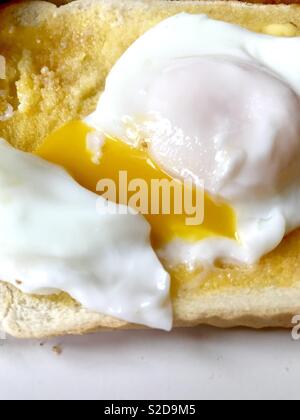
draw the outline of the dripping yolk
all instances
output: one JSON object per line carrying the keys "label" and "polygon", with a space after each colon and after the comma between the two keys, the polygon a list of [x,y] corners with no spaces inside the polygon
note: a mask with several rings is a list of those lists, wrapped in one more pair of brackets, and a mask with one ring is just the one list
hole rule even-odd
{"label": "dripping yolk", "polygon": [[[120,173],[126,173],[128,182],[141,178],[149,187],[149,204],[151,200],[150,193],[151,180],[166,180],[170,182],[174,181],[182,185],[181,181],[173,179],[164,172],[150,159],[146,149],[137,149],[121,141],[107,137],[99,150],[98,160],[91,153],[87,140],[94,130],[81,121],[74,121],[51,134],[38,150],[36,154],[50,162],[57,164],[65,168],[76,181],[84,187],[96,193],[98,181],[105,179],[112,180],[116,188],[116,203],[127,205],[132,197],[133,192],[121,196],[119,189]],[[184,211],[180,214],[174,210],[174,206],[170,206],[169,214],[165,214],[160,207],[156,214],[150,211],[143,213],[151,226],[153,245],[157,247],[175,238],[182,238],[188,241],[197,241],[208,237],[221,236],[236,239],[236,219],[234,211],[226,204],[214,201],[205,193],[202,202],[204,216],[201,224],[193,225],[186,223],[187,215]],[[190,187],[192,199],[196,194],[196,187]],[[172,190],[170,202],[174,202],[174,191]]]}

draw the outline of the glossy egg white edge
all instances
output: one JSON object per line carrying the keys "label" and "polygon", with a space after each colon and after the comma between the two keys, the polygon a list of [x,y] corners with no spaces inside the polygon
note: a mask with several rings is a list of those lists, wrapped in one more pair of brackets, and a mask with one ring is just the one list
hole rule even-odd
{"label": "glossy egg white edge", "polygon": [[[268,85],[268,92],[272,92],[272,84],[283,97],[276,97],[275,109],[268,105],[268,97],[257,112],[262,114],[262,130],[267,129],[266,138],[257,139],[257,145],[245,144],[246,157],[253,156],[252,162],[246,162],[243,181],[238,190],[234,191],[236,178],[229,178],[229,186],[223,195],[237,213],[239,242],[224,238],[210,238],[194,243],[190,243],[180,239],[175,240],[159,251],[160,255],[172,264],[184,263],[193,268],[200,263],[213,263],[219,259],[229,260],[237,263],[254,264],[263,256],[278,246],[286,234],[300,226],[300,217],[298,209],[300,202],[300,112],[300,38],[283,38],[251,32],[238,26],[211,19],[204,15],[192,15],[183,13],[167,19],[150,30],[135,42],[123,55],[115,65],[108,76],[105,89],[100,99],[96,112],[86,118],[86,122],[101,132],[137,146],[141,136],[148,133],[149,121],[144,125],[139,122],[146,116],[156,113],[156,109],[149,108],[153,85],[166,69],[181,60],[214,59],[245,68],[251,82],[251,71],[261,76],[262,91]],[[230,148],[223,148],[221,143],[218,156],[221,170],[226,168],[230,176],[244,161],[240,157],[239,146],[237,142]],[[268,167],[264,162],[272,164],[276,180],[281,178],[280,172],[283,167],[288,180],[277,185],[270,183],[265,191],[264,179],[268,177]],[[164,169],[172,176],[180,175],[180,170],[176,171],[176,162],[171,161],[170,147],[165,154]],[[149,139],[151,153],[154,160],[159,156],[158,150],[165,148],[164,144],[155,143],[155,130],[152,130]],[[247,189],[252,183],[251,175],[257,178],[256,188],[247,196]],[[261,157],[263,152],[265,160],[260,167],[261,172],[256,173],[254,166]],[[171,131],[180,132],[180,121],[170,123]],[[175,146],[180,145],[184,151],[184,143],[180,137],[178,142],[174,141]],[[286,148],[282,146],[286,135],[290,142]],[[185,93],[191,95],[195,87],[191,86]],[[289,150],[289,157],[281,155],[285,149]],[[173,83],[175,93],[179,84]],[[207,80],[208,84],[215,81]],[[187,172],[192,168],[186,167]],[[279,122],[277,127],[277,114]]]}
{"label": "glossy egg white edge", "polygon": [[108,207],[106,201],[97,195],[86,190],[79,185],[61,168],[32,155],[16,150],[1,138],[0,146],[0,278],[26,293],[47,294],[62,291],[66,292],[88,309],[133,323],[168,330],[172,328],[172,310],[170,298],[170,277],[161,265],[150,244],[150,227],[143,217],[129,212],[127,208],[110,203]]}

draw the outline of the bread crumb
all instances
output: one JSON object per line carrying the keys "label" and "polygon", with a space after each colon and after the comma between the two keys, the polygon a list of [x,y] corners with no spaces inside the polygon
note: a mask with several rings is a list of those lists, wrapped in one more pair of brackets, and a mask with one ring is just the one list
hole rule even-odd
{"label": "bread crumb", "polygon": [[48,67],[47,66],[43,66],[45,67],[42,67],[41,72],[42,75],[47,75],[50,71]]}
{"label": "bread crumb", "polygon": [[62,347],[59,345],[55,345],[57,346],[53,346],[52,351],[58,356],[60,356],[63,352]]}
{"label": "bread crumb", "polygon": [[86,144],[88,150],[91,155],[91,159],[92,161],[95,165],[99,165],[102,157],[102,148],[104,144],[105,140],[103,135],[100,133],[95,131],[95,132],[90,133],[87,135]]}

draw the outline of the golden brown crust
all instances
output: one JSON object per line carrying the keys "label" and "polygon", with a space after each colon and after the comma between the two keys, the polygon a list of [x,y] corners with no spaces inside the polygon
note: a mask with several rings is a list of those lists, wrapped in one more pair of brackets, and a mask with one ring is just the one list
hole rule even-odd
{"label": "golden brown crust", "polygon": [[[59,8],[49,3],[35,1],[3,8],[0,14],[0,53],[5,57],[7,66],[7,80],[0,82],[0,90],[6,91],[0,100],[0,106],[13,105],[15,113],[12,119],[0,123],[0,136],[7,138],[11,143],[25,150],[33,150],[50,131],[69,120],[83,116],[93,111],[108,72],[117,59],[137,37],[164,18],[182,11],[207,14],[215,18],[240,24],[252,30],[261,31],[269,24],[280,23],[291,23],[300,36],[300,6],[258,6],[229,2],[205,2],[191,1],[173,2],[163,1],[81,0]],[[247,268],[220,267],[208,275],[204,282],[197,281],[198,273],[188,274],[178,271],[173,277],[173,295],[175,322],[176,326],[190,326],[204,323],[224,327],[243,325],[256,328],[269,327],[289,327],[293,315],[300,313],[300,230],[286,238],[276,251],[264,258],[257,267]],[[15,288],[0,282],[0,319],[6,332],[19,337],[40,337],[67,334],[80,334],[105,328],[128,328],[133,326],[99,314],[90,313],[64,294],[50,298],[24,295]]]}

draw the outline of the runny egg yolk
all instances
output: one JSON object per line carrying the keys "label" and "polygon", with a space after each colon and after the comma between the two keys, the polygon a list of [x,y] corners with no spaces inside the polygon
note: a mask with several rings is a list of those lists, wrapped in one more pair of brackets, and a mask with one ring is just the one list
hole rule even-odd
{"label": "runny egg yolk", "polygon": [[[107,137],[102,147],[101,156],[98,163],[93,159],[90,151],[87,146],[87,138],[94,130],[81,121],[74,121],[54,132],[46,139],[41,147],[35,153],[50,162],[57,164],[65,168],[76,181],[84,187],[94,192],[98,183],[101,179],[108,179],[113,180],[117,190],[117,197],[119,197],[119,177],[120,171],[127,171],[128,182],[135,179],[142,179],[146,181],[150,191],[151,179],[172,181],[171,177],[157,167],[155,163],[150,159],[146,149],[141,150],[133,147],[121,141]],[[177,237],[189,241],[196,241],[209,237],[220,236],[237,239],[235,212],[226,204],[214,201],[205,193],[204,198],[204,219],[201,225],[186,225],[187,216],[184,212],[180,214],[176,214],[171,206],[170,214],[163,214],[162,210],[159,214],[146,214],[145,216],[152,228],[152,241],[154,246],[158,247]],[[128,192],[128,202],[133,193]],[[121,203],[118,198],[116,203]],[[122,201],[121,204],[129,204]],[[196,191],[194,187],[192,194]]]}

